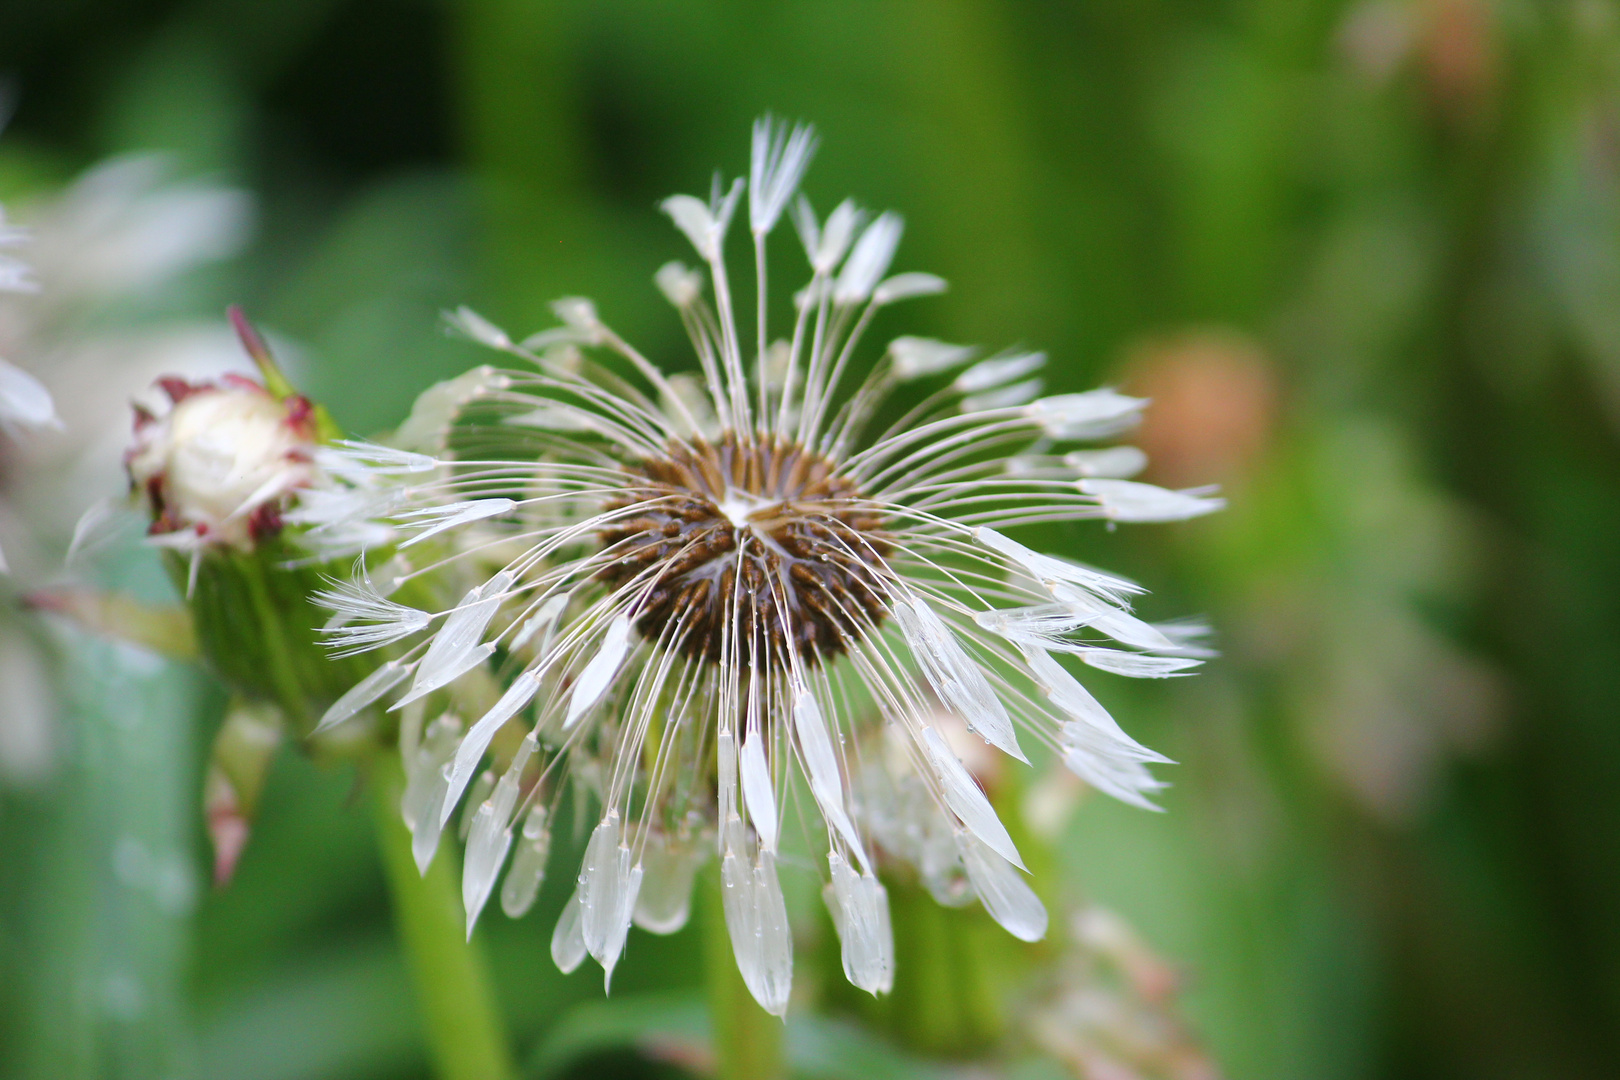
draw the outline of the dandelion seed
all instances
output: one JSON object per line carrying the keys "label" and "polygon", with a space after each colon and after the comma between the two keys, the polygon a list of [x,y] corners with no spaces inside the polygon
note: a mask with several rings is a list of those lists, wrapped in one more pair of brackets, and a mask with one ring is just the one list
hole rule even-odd
{"label": "dandelion seed", "polygon": [[1043,352],[995,357],[982,361],[961,373],[953,383],[954,389],[964,394],[972,394],[995,388],[1022,378],[1045,365],[1046,356]]}
{"label": "dandelion seed", "polygon": [[1070,452],[1063,457],[1064,464],[1086,478],[1101,478],[1126,479],[1139,473],[1147,464],[1147,456],[1139,448],[1128,446],[1118,446],[1100,450]]}
{"label": "dandelion seed", "polygon": [[1133,481],[1097,478],[1080,480],[1077,486],[1082,493],[1095,498],[1108,519],[1116,522],[1149,523],[1177,521],[1205,515],[1223,509],[1225,500],[1213,496],[1213,488],[1203,488],[1175,491]]}
{"label": "dandelion seed", "polygon": [[976,347],[952,345],[931,339],[908,336],[897,339],[890,344],[889,353],[893,360],[896,377],[909,380],[941,372],[960,365],[972,359],[978,352]]}
{"label": "dandelion seed", "polygon": [[834,302],[841,304],[852,304],[867,299],[889,267],[898,245],[903,228],[902,219],[896,214],[887,211],[869,224],[856,242],[838,277],[833,294]]}
{"label": "dandelion seed", "polygon": [[[741,318],[721,252],[744,186],[716,183],[708,199],[672,196],[661,207],[697,251],[704,273],[671,262],[655,278],[691,335],[698,373],[667,375],[613,332],[585,300],[556,306],[562,324],[515,347],[537,362],[505,372],[486,367],[428,391],[394,441],[400,456],[350,446],[344,461],[357,491],[345,509],[382,507],[363,521],[402,533],[449,580],[483,580],[420,632],[424,639],[342,704],[349,716],[415,675],[401,700],[421,699],[496,654],[507,691],[470,729],[436,722],[411,768],[405,812],[423,865],[462,793],[491,756],[503,780],[472,808],[463,888],[470,928],[511,856],[501,906],[514,917],[529,909],[549,851],[546,810],[569,783],[581,808],[601,804],[577,886],[552,936],[552,958],[567,972],[592,955],[610,978],[633,923],[662,934],[685,924],[694,872],[711,851],[719,855],[725,917],[743,981],[765,1009],[781,1015],[792,991],[793,946],[777,866],[786,788],[797,768],[821,818],[828,902],[851,983],[878,994],[892,985],[894,958],[886,895],[875,874],[886,860],[909,862],[941,903],[974,902],[1024,941],[1044,935],[1047,915],[1023,879],[1018,852],[976,777],[943,735],[969,727],[996,750],[1021,759],[1020,735],[1056,750],[1083,780],[1136,806],[1161,787],[1146,766],[1165,759],[1133,741],[1057,658],[1066,654],[1098,671],[1149,678],[1183,673],[1203,656],[1193,627],[1145,622],[1129,606],[1144,589],[1125,579],[1030,549],[1002,531],[1029,522],[1166,520],[1215,507],[1208,495],[1123,485],[1141,457],[1132,449],[1070,449],[1130,428],[1147,402],[1108,390],[1040,398],[1038,352],[980,357],[978,348],[917,337],[896,338],[862,384],[845,385],[877,307],[945,288],[932,274],[890,273],[903,227],[895,213],[867,217],[848,200],[821,221],[795,189],[815,144],[809,128],[755,127],[748,214],[757,259],[782,215],[791,217],[811,270],[789,327],[770,332],[767,303]],[[384,647],[422,614],[367,595],[344,594],[346,645]],[[954,378],[886,434],[867,430],[885,395],[908,381],[949,373]],[[506,334],[462,312],[457,321],[475,340],[511,352]],[[524,724],[523,770],[504,760],[497,729]],[[344,517],[310,493],[311,534]],[[762,261],[752,269],[762,299],[768,282]]]}
{"label": "dandelion seed", "polygon": [[432,617],[429,613],[393,602],[379,595],[366,585],[328,578],[331,588],[314,593],[312,598],[316,603],[333,611],[333,620],[321,631],[334,656],[341,656],[370,650],[418,633],[430,624]]}
{"label": "dandelion seed", "polygon": [[1083,393],[1065,394],[1039,400],[1028,406],[1028,415],[1055,439],[1086,440],[1107,438],[1128,430],[1139,422],[1142,409],[1148,404],[1147,399],[1131,398],[1106,388]]}
{"label": "dandelion seed", "polygon": [[907,299],[940,294],[948,290],[948,283],[943,279],[930,273],[909,272],[894,276],[882,282],[874,289],[872,299],[875,305],[884,306]]}

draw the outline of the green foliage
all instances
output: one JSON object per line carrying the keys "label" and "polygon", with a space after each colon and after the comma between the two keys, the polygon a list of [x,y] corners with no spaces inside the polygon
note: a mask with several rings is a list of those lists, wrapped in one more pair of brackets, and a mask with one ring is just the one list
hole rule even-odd
{"label": "green foliage", "polygon": [[[822,211],[846,194],[908,215],[898,269],[938,271],[953,287],[876,329],[1048,349],[1052,391],[1116,381],[1159,397],[1142,439],[1165,483],[1225,483],[1230,511],[1186,526],[1030,537],[1161,585],[1147,614],[1208,613],[1227,653],[1195,680],[1096,689],[1126,727],[1179,760],[1162,817],[1083,797],[1048,889],[1106,902],[1183,971],[1191,1022],[1230,1076],[1599,1077],[1620,1057],[1620,559],[1620,15],[1599,1],[1422,0],[1031,3],[1026,0],[908,0],[747,5],[730,0],[149,2],[25,0],[0,7],[0,59],[20,106],[0,141],[0,197],[41,196],[110,152],[166,150],[184,173],[223,176],[260,200],[255,244],[205,282],[185,281],[153,308],[209,316],[235,299],[274,337],[295,381],[355,432],[396,424],[417,390],[486,358],[440,331],[438,312],[467,302],[521,334],[546,327],[555,296],[589,294],[618,331],[671,370],[696,366],[649,277],[662,260],[688,256],[655,201],[746,167],[746,123],[765,109],[819,124],[824,147],[806,186]],[[71,634],[54,640],[57,766],[32,789],[0,785],[0,1077],[321,1077],[425,1076],[430,1061],[352,775],[280,753],[232,888],[166,908],[154,882],[202,880],[201,771],[223,703],[180,669]],[[566,1075],[583,1053],[694,1022],[702,959],[697,935],[633,936],[607,1005],[593,974],[558,975],[546,947],[576,859],[560,822],[552,873],[534,913],[515,924],[487,915],[479,932],[519,1058],[538,1075]],[[938,1053],[991,1046],[1006,1018],[946,976],[911,988],[952,998],[911,1049]],[[787,1060],[804,1075],[858,1075],[815,1066],[799,1032],[815,1027],[878,1076],[903,1052],[837,1019],[809,1015],[786,1028]],[[987,920],[929,906],[896,932],[972,946]],[[250,669],[234,681],[282,697],[274,671]],[[829,1011],[862,1015],[829,991]]]}

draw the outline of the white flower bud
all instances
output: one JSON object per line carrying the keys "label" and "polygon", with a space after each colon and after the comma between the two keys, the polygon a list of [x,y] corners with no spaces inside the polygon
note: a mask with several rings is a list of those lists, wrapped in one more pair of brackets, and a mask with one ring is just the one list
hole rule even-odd
{"label": "white flower bud", "polygon": [[314,474],[315,426],[310,402],[298,395],[280,401],[260,385],[242,376],[228,376],[216,383],[191,384],[177,378],[158,382],[172,403],[167,413],[159,417],[138,406],[134,442],[124,459],[133,487],[147,498],[154,520],[151,532],[177,547],[198,547],[215,544],[249,548],[258,539],[279,530],[288,495],[310,484]]}

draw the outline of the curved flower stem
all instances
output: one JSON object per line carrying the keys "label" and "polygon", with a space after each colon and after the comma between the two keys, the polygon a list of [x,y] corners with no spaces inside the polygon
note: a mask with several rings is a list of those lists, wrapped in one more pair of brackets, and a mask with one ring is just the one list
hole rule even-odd
{"label": "curved flower stem", "polygon": [[739,973],[724,913],[718,867],[712,862],[700,887],[704,959],[712,1037],[719,1080],[783,1080],[787,1074],[783,1052],[784,1023],[766,1012],[753,998]]}
{"label": "curved flower stem", "polygon": [[419,874],[412,853],[410,836],[398,812],[404,777],[397,755],[379,755],[372,777],[374,819],[392,900],[397,933],[406,955],[427,1040],[439,1076],[445,1080],[510,1080],[517,1075],[483,958],[465,938],[465,924],[456,879],[445,851],[441,851],[424,876]]}

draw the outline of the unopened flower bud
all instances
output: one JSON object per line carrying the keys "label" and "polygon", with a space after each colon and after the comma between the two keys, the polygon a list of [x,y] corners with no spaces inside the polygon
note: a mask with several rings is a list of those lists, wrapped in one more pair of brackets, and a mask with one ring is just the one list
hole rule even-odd
{"label": "unopened flower bud", "polygon": [[132,485],[147,500],[153,519],[150,533],[177,548],[192,550],[222,544],[249,551],[258,541],[280,531],[282,513],[292,493],[311,484],[317,428],[309,401],[295,394],[280,400],[258,383],[240,375],[228,375],[216,382],[195,384],[169,377],[158,383],[171,404],[161,416],[137,406],[134,441],[125,458]]}

